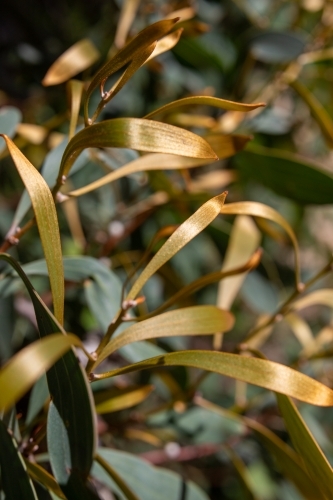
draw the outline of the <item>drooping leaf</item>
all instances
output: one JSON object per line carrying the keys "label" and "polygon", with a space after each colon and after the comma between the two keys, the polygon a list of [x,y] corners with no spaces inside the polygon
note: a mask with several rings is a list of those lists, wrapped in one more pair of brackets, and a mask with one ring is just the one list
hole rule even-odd
{"label": "drooping leaf", "polygon": [[290,237],[295,251],[295,268],[296,286],[300,285],[300,263],[299,246],[294,231],[284,217],[278,212],[269,206],[258,202],[238,202],[225,205],[221,208],[221,214],[246,215],[250,215],[256,217],[260,217],[274,222],[282,227]]}
{"label": "drooping leaf", "polygon": [[92,370],[113,352],[127,344],[134,342],[155,338],[185,335],[201,335],[227,331],[231,329],[234,323],[234,319],[233,315],[214,306],[196,306],[170,311],[140,322],[131,326],[112,339],[103,350],[93,366]]}
{"label": "drooping leaf", "polygon": [[62,500],[67,500],[53,476],[42,467],[38,464],[25,460],[25,465],[30,476],[33,480],[38,482],[44,486],[45,488],[54,493]]}
{"label": "drooping leaf", "polygon": [[301,416],[295,405],[290,398],[278,393],[277,398],[280,410],[282,414],[288,431],[293,444],[301,457],[309,475],[313,483],[322,496],[324,496],[327,500],[331,498],[333,487],[333,473],[332,468],[311,433]]}
{"label": "drooping leaf", "polygon": [[64,153],[58,177],[58,185],[60,185],[63,176],[67,176],[73,163],[78,156],[85,148],[94,147],[114,147],[135,149],[141,151],[164,153],[187,156],[193,158],[199,158],[215,160],[217,159],[216,155],[206,141],[197,135],[183,129],[155,121],[135,118],[117,118],[97,123],[84,129],[73,137],[69,143]]}
{"label": "drooping leaf", "polygon": [[292,153],[251,144],[249,144],[245,151],[240,152],[235,158],[236,165],[239,167],[242,178],[245,183],[248,179],[252,179],[275,191],[278,194],[289,198],[301,204],[332,204],[333,177],[329,172],[325,171],[314,163]]}
{"label": "drooping leaf", "polygon": [[72,345],[81,346],[81,341],[74,335],[52,334],[27,346],[9,360],[0,371],[0,382],[2,389],[0,396],[0,410],[7,410],[27,392],[30,388],[41,376],[46,371],[67,351],[71,348]]}
{"label": "drooping leaf", "polygon": [[1,481],[1,486],[5,494],[7,500],[38,500],[34,487],[27,473],[24,462],[15,442],[8,432],[4,423],[0,419],[0,442],[1,440],[0,453]]}
{"label": "drooping leaf", "polygon": [[23,181],[31,199],[48,269],[49,276],[53,300],[55,315],[60,324],[63,324],[64,302],[64,281],[61,246],[58,222],[54,201],[49,188],[41,175],[16,146],[7,135],[1,135],[5,141],[18,171]]}
{"label": "drooping leaf", "polygon": [[122,389],[112,388],[110,390],[95,394],[96,413],[103,414],[118,411],[135,406],[143,401],[147,398],[154,388],[152,385],[147,385],[140,387],[131,387]]}
{"label": "drooping leaf", "polygon": [[[113,97],[145,62],[153,51],[156,45],[157,40],[166,35],[172,28],[178,19],[160,21],[149,26],[143,30],[124,47],[110,60],[100,68],[94,76],[86,92],[84,106],[84,111],[86,124],[88,124],[88,114],[89,101],[94,90],[100,86],[101,91],[104,95],[104,85],[107,79],[113,74],[119,70],[127,66],[123,74],[108,96],[108,100]],[[108,101],[104,99],[105,104]]]}
{"label": "drooping leaf", "polygon": [[150,119],[158,115],[162,115],[167,113],[172,110],[180,108],[184,106],[203,105],[211,106],[227,110],[246,112],[248,112],[258,108],[266,105],[263,103],[245,104],[226,100],[209,96],[194,96],[177,100],[167,104],[156,110],[151,112],[145,116],[146,119]]}
{"label": "drooping leaf", "polygon": [[189,350],[165,354],[131,365],[101,374],[93,374],[92,379],[97,380],[111,377],[144,369],[160,368],[164,366],[190,366],[232,377],[279,393],[287,395],[314,405],[325,406],[333,406],[333,390],[313,379],[299,372],[281,364],[263,359],[253,358],[228,353],[211,351],[193,351]]}
{"label": "drooping leaf", "polygon": [[[183,497],[187,500],[208,500],[208,496],[191,481],[184,481],[178,474],[162,468],[153,467],[144,460],[131,454],[125,452],[103,448],[98,448],[98,455],[104,459],[124,480],[128,485],[136,494],[140,500],[161,500],[180,499],[183,491]],[[96,477],[101,481],[106,484],[119,496],[120,500],[127,500],[123,493],[115,481],[98,465],[94,464],[92,471],[92,475]]]}
{"label": "drooping leaf", "polygon": [[56,85],[65,82],[91,66],[99,59],[100,55],[94,44],[88,39],[83,39],[73,45],[54,62],[47,72],[41,83],[45,86]]}

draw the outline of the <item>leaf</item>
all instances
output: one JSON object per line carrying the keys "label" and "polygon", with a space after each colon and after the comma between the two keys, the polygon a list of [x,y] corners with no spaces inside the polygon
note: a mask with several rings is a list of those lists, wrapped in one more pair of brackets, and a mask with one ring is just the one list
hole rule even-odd
{"label": "leaf", "polygon": [[62,325],[64,310],[64,281],[61,246],[58,222],[54,201],[50,190],[45,181],[40,174],[15,145],[10,138],[2,134],[3,139],[5,140],[10,153],[18,171],[23,181],[31,199],[48,269],[54,308],[56,318]]}
{"label": "leaf", "polygon": [[[0,132],[12,138],[15,134],[18,125],[22,119],[22,115],[19,109],[15,107],[11,106],[3,106],[0,110]],[[0,148],[0,152],[1,152],[3,148]]]}
{"label": "leaf", "polygon": [[232,377],[279,393],[287,395],[314,405],[325,406],[333,406],[333,390],[313,379],[301,373],[281,364],[263,359],[253,358],[228,353],[211,351],[188,350],[165,354],[131,365],[100,374],[93,374],[92,379],[97,380],[111,377],[144,369],[160,368],[164,366],[190,366]]}
{"label": "leaf", "polygon": [[172,28],[178,19],[160,21],[149,26],[143,30],[135,37],[110,60],[100,68],[94,76],[86,92],[84,104],[84,112],[86,124],[88,124],[88,113],[89,101],[93,92],[96,88],[100,87],[102,96],[104,93],[104,84],[110,76],[119,70],[127,66],[123,74],[116,84],[109,93],[107,97],[102,100],[102,104],[106,104],[111,98],[115,96],[124,85],[145,62],[153,51],[156,45],[157,40],[166,35]]}
{"label": "leaf", "polygon": [[280,225],[284,229],[291,239],[295,253],[295,268],[296,286],[300,285],[300,259],[298,243],[293,230],[287,221],[275,210],[269,206],[256,202],[238,202],[225,205],[221,208],[221,214],[248,215],[259,217],[270,220]]}
{"label": "leaf", "polygon": [[251,111],[260,107],[265,106],[265,103],[245,104],[213,97],[207,96],[194,96],[177,100],[167,104],[151,112],[145,116],[146,119],[150,119],[155,116],[165,114],[172,110],[180,108],[184,106],[202,105],[206,105],[228,110],[247,112]]}
{"label": "leaf", "polygon": [[98,60],[100,56],[99,52],[91,41],[86,38],[76,43],[63,53],[52,65],[47,72],[42,82],[43,86],[57,85],[64,82],[93,65]]}
{"label": "leaf", "polygon": [[332,204],[333,179],[333,175],[322,169],[314,163],[303,159],[299,156],[292,153],[251,144],[246,149],[235,157],[236,164],[239,168],[244,182],[252,179],[271,189],[278,194],[289,198],[301,204]]}
{"label": "leaf", "polygon": [[57,495],[61,500],[67,500],[53,476],[37,463],[33,463],[25,459],[25,465],[30,476],[33,480],[38,482],[44,486],[47,490],[51,491]]}
{"label": "leaf", "polygon": [[161,170],[168,170],[194,168],[212,163],[212,159],[192,158],[164,153],[152,153],[140,157],[111,172],[103,177],[83,187],[70,192],[67,196],[80,196],[125,176],[144,171]]}
{"label": "leaf", "polygon": [[126,40],[128,33],[135,18],[140,2],[140,0],[125,0],[122,5],[122,6],[118,22],[115,36],[114,41],[115,46],[120,49],[125,45]]}
{"label": "leaf", "polygon": [[323,134],[326,139],[329,146],[332,147],[333,145],[333,122],[329,114],[314,94],[309,91],[300,81],[294,80],[289,84],[300,96],[308,106],[313,116],[317,122]]}
{"label": "leaf", "polygon": [[319,289],[321,290],[316,290],[303,297],[298,299],[291,304],[291,309],[296,311],[301,310],[307,307],[315,305],[324,305],[333,308],[333,289]]}
{"label": "leaf", "polygon": [[250,43],[250,47],[251,55],[258,61],[270,64],[281,64],[290,62],[298,57],[303,51],[305,47],[305,39],[297,34],[292,32],[272,31],[266,31],[268,32],[261,33],[253,38]]}
{"label": "leaf", "polygon": [[[95,498],[85,484],[93,459],[95,449],[96,433],[95,423],[93,415],[93,403],[91,391],[87,378],[73,350],[70,350],[48,370],[47,375],[49,390],[52,400],[49,409],[47,430],[49,458],[53,472],[57,481],[69,500],[76,500],[78,493],[83,500]],[[4,260],[10,264],[17,272],[26,286],[34,306],[40,335],[43,341],[48,341],[49,336],[57,332],[63,332],[59,336],[64,339],[68,339],[62,327],[45,305],[33,288],[29,280],[20,266],[12,257],[6,254],[0,254],[0,259]],[[69,469],[64,468],[67,463],[72,464]],[[18,375],[22,374],[19,368]],[[76,342],[77,337],[73,336]],[[61,439],[57,438],[61,434]]]}
{"label": "leaf", "polygon": [[333,472],[331,467],[305,423],[295,405],[288,397],[281,395],[277,395],[278,404],[286,425],[290,437],[296,449],[301,457],[309,475],[317,489],[324,495],[327,500],[331,499],[333,488]]}
{"label": "leaf", "polygon": [[92,370],[106,358],[115,351],[127,344],[138,341],[156,338],[186,335],[199,335],[216,333],[220,331],[224,332],[230,330],[234,323],[234,317],[231,313],[222,310],[214,306],[196,306],[174,310],[167,312],[146,320],[142,321],[131,326],[112,339],[102,351],[92,368]]}
{"label": "leaf", "polygon": [[16,444],[8,432],[4,423],[0,419],[0,443],[1,441],[0,454],[1,480],[1,487],[5,494],[7,500],[38,500],[33,484],[26,472],[26,468],[22,457],[17,448]]}
{"label": "leaf", "polygon": [[39,412],[43,407],[49,398],[49,393],[46,376],[42,374],[42,376],[35,384],[31,392],[25,423],[28,427],[30,425]]}
{"label": "leaf", "polygon": [[216,160],[216,155],[206,141],[197,135],[174,126],[149,120],[134,118],[116,118],[91,125],[75,135],[68,145],[64,153],[61,164],[58,179],[58,185],[63,177],[67,175],[73,163],[78,156],[85,148],[94,147],[101,148],[106,147],[129,148],[143,151],[175,154],[197,158]]}
{"label": "leaf", "polygon": [[220,160],[235,155],[239,151],[243,150],[246,145],[252,138],[252,136],[236,134],[230,134],[214,133],[210,132],[204,136],[205,140],[208,142]]}
{"label": "leaf", "polygon": [[[132,454],[120,451],[103,448],[98,448],[98,455],[104,459],[116,472],[119,476],[124,478],[129,487],[134,491],[140,500],[175,500],[181,499],[182,492],[185,490],[183,497],[187,500],[208,500],[208,496],[191,481],[184,481],[181,476],[171,471],[158,467],[152,466],[144,460]],[[126,499],[119,487],[101,467],[96,462],[92,470],[92,475],[112,489],[122,500]]]}
{"label": "leaf", "polygon": [[151,385],[142,386],[134,389],[131,387],[117,390],[113,389],[100,393],[95,394],[95,398],[96,412],[99,414],[104,414],[122,410],[125,409],[130,408],[142,402],[147,398],[154,388],[155,387]]}
{"label": "leaf", "polygon": [[148,58],[146,61],[147,62],[165,52],[172,49],[178,42],[180,38],[183,31],[183,28],[179,28],[181,29],[176,30],[157,41],[156,45],[152,53]]}
{"label": "leaf", "polygon": [[83,90],[83,82],[76,80],[70,80],[68,83],[68,88],[70,100],[70,117],[69,136],[69,140],[71,140],[75,133],[80,107]]}
{"label": "leaf", "polygon": [[255,433],[274,458],[279,468],[283,475],[293,482],[300,492],[309,500],[324,500],[324,498],[313,483],[308,475],[306,470],[300,457],[296,454],[294,450],[269,429],[257,421],[230,411],[206,400],[199,396],[195,396],[195,401],[198,405],[220,415],[225,418],[231,419],[237,422],[241,422]]}
{"label": "leaf", "polygon": [[72,345],[81,346],[81,341],[74,335],[53,334],[46,337],[31,344],[23,349],[9,360],[0,371],[0,382],[2,389],[0,396],[0,409],[6,411],[18,401],[42,375],[46,371],[67,351],[69,350]]}
{"label": "leaf", "polygon": [[226,197],[226,192],[211,199],[203,205],[179,227],[176,230],[151,260],[133,285],[125,300],[130,300],[134,299],[151,276],[178,252],[190,241],[214,220],[221,211]]}
{"label": "leaf", "polygon": [[224,448],[227,452],[234,467],[236,471],[242,487],[242,499],[245,500],[259,500],[259,499],[254,490],[251,484],[250,475],[249,477],[249,472],[244,462],[239,455],[235,453],[231,447],[226,446]]}
{"label": "leaf", "polygon": [[101,456],[98,453],[95,458],[96,462],[101,466],[124,495],[127,500],[140,500],[134,492],[129,488],[127,484],[111,465]]}

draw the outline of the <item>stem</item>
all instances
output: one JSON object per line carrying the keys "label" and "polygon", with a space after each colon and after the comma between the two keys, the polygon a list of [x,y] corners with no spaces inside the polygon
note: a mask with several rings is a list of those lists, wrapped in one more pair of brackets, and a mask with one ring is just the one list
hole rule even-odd
{"label": "stem", "polygon": [[23,227],[24,228],[16,228],[15,232],[11,234],[9,232],[7,235],[5,240],[1,246],[0,247],[0,253],[4,253],[10,248],[18,243],[20,238],[32,227],[36,224],[36,220],[37,219],[33,218],[31,220],[26,223]]}

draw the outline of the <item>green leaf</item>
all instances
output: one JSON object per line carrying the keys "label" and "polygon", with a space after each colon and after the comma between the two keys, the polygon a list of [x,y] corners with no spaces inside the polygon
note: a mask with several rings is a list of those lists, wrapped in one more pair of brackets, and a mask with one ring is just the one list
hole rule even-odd
{"label": "green leaf", "polygon": [[126,500],[140,500],[138,496],[129,488],[127,484],[111,465],[101,456],[98,453],[95,458],[96,462],[101,466],[111,479],[115,483],[119,489],[125,496]]}
{"label": "green leaf", "polygon": [[31,423],[37,415],[44,405],[49,397],[49,393],[46,376],[42,374],[42,376],[35,384],[31,392],[28,408],[27,412],[26,421],[25,420],[26,425],[30,425]]}
{"label": "green leaf", "polygon": [[329,463],[305,423],[295,405],[288,397],[280,394],[277,398],[280,410],[282,414],[288,431],[293,444],[301,457],[309,475],[319,492],[328,500],[332,497],[333,485],[333,472]]}
{"label": "green leaf", "polygon": [[81,341],[74,335],[52,334],[27,346],[9,360],[0,371],[0,383],[3,388],[0,395],[0,409],[6,411],[18,401],[42,375],[46,371],[67,351],[71,348],[72,345],[81,346]]}
{"label": "green leaf", "polygon": [[6,143],[18,171],[23,181],[31,199],[48,269],[54,308],[56,318],[62,325],[64,310],[64,281],[61,246],[58,222],[54,201],[50,190],[45,181],[38,171],[26,158],[7,135],[1,134]]}
{"label": "green leaf", "polygon": [[89,39],[83,39],[73,45],[54,62],[47,72],[41,83],[45,86],[56,85],[64,82],[88,68],[98,60],[100,56],[99,52],[94,45]]}
{"label": "green leaf", "polygon": [[275,149],[267,148],[257,145],[249,144],[245,151],[240,152],[235,158],[236,165],[239,167],[244,183],[252,179],[275,191],[278,194],[289,198],[301,204],[332,204],[333,180],[333,175],[322,169],[314,163],[304,159],[296,154]]}
{"label": "green leaf", "polygon": [[174,310],[167,312],[146,320],[142,321],[131,326],[112,339],[102,351],[92,368],[92,370],[106,358],[115,351],[127,344],[138,341],[156,338],[187,335],[201,335],[227,331],[231,329],[234,323],[234,317],[231,313],[222,310],[214,306],[206,305],[208,306],[196,306]]}
{"label": "green leaf", "polygon": [[27,474],[26,468],[22,457],[17,448],[16,444],[8,432],[6,427],[0,419],[0,443],[1,441],[0,452],[1,480],[1,486],[5,494],[7,500],[38,500],[36,493],[31,480]]}
{"label": "green leaf", "polygon": [[[11,106],[3,106],[0,111],[0,132],[12,138],[15,134],[17,126],[22,120],[22,115],[19,109],[15,107]],[[0,148],[0,152],[1,152],[3,148]]]}
{"label": "green leaf", "polygon": [[88,113],[89,101],[94,90],[99,87],[101,88],[101,94],[104,95],[104,85],[107,79],[113,74],[119,70],[127,66],[123,74],[109,93],[110,94],[102,99],[101,104],[106,104],[111,98],[115,96],[124,85],[133,75],[147,60],[156,46],[156,42],[170,31],[178,19],[160,21],[149,26],[143,30],[135,37],[109,61],[101,67],[93,77],[89,86],[86,92],[84,106],[84,112],[86,124],[88,124]]}
{"label": "green leaf", "polygon": [[[182,493],[185,489],[183,496],[187,500],[208,500],[207,495],[196,486],[193,482],[189,481],[184,482],[181,476],[166,469],[154,467],[138,457],[128,453],[104,448],[98,448],[98,455],[104,459],[128,485],[136,494],[140,500],[177,500],[182,498]],[[127,500],[120,488],[99,465],[95,462],[91,474],[107,485],[118,495],[121,500]]]}
{"label": "green leaf", "polygon": [[156,115],[165,114],[172,110],[180,108],[184,106],[203,105],[211,106],[226,110],[236,111],[247,112],[257,109],[259,107],[265,106],[265,103],[245,104],[213,97],[207,96],[194,96],[177,100],[167,104],[156,110],[151,112],[144,117],[150,119]]}
{"label": "green leaf", "polygon": [[253,57],[261,62],[272,64],[281,64],[290,62],[298,57],[303,51],[305,47],[305,39],[293,32],[272,31],[268,31],[255,36],[250,43],[250,50]]}
{"label": "green leaf", "polygon": [[221,352],[192,350],[171,353],[156,357],[131,365],[101,374],[93,374],[92,379],[97,380],[111,377],[144,369],[160,368],[164,366],[190,366],[232,377],[270,390],[296,398],[314,405],[325,406],[333,406],[333,390],[313,379],[301,373],[281,364],[266,360]]}
{"label": "green leaf", "polygon": [[135,118],[116,118],[91,125],[75,135],[68,145],[63,156],[58,177],[58,185],[61,185],[63,176],[67,176],[73,163],[80,153],[86,148],[93,147],[102,148],[106,147],[127,148],[135,149],[141,151],[164,153],[173,154],[197,158],[216,160],[217,158],[215,154],[207,142],[202,138],[197,135],[178,127],[150,120]]}

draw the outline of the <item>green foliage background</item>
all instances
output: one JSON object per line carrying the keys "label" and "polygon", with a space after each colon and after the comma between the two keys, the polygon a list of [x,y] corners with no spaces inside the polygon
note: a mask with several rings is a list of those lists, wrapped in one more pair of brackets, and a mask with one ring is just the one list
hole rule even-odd
{"label": "green foliage background", "polygon": [[[1,239],[0,312],[1,411],[0,434],[0,498],[137,499],[328,499],[332,497],[332,368],[332,213],[333,188],[332,157],[333,131],[331,2],[323,0],[156,2],[102,2],[10,2],[0,21],[0,133],[7,135],[1,143],[0,180]],[[75,51],[58,86],[47,81],[56,71],[50,67],[67,49],[84,38],[91,42],[82,52],[83,67],[73,70],[80,57]],[[157,40],[182,27],[181,39],[171,49],[144,64]],[[120,92],[108,93],[113,84],[117,90],[124,64],[129,78]],[[108,174],[109,182],[85,192],[79,190]],[[143,35],[123,50],[125,42],[146,28]],[[147,27],[167,17],[181,21]],[[98,87],[105,79],[105,94],[103,102]],[[152,112],[185,97],[189,99]]]}

